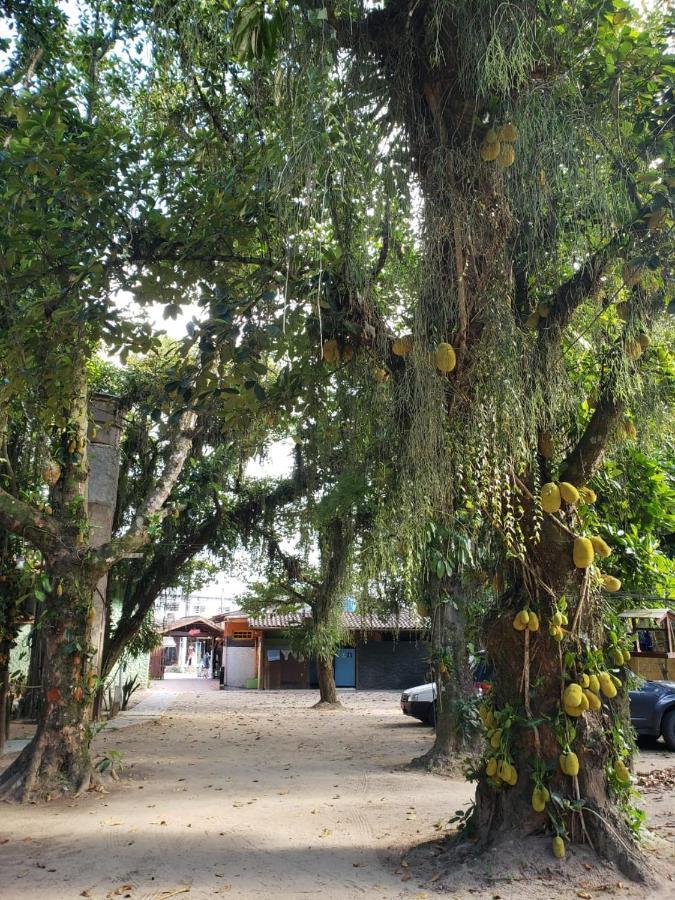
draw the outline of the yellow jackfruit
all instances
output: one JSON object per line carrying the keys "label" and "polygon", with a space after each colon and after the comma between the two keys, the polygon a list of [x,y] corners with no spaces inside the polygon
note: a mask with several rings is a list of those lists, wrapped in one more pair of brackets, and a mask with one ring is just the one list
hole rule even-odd
{"label": "yellow jackfruit", "polygon": [[582,695],[580,703],[578,704],[578,708],[583,712],[588,711],[590,705],[588,699],[582,691]]}
{"label": "yellow jackfruit", "polygon": [[514,143],[518,137],[518,132],[516,127],[511,123],[507,123],[498,130],[497,134],[498,140],[509,143]]}
{"label": "yellow jackfruit", "polygon": [[590,540],[593,546],[594,551],[597,556],[601,558],[605,558],[609,557],[612,551],[610,546],[606,543],[602,537],[598,536],[591,536]]}
{"label": "yellow jackfruit", "polygon": [[493,734],[490,739],[490,744],[493,749],[498,749],[500,745],[502,733],[502,729],[497,729]]}
{"label": "yellow jackfruit", "polygon": [[552,841],[552,850],[553,854],[556,859],[561,859],[565,858],[565,845],[563,839],[559,836],[555,836]]}
{"label": "yellow jackfruit", "polygon": [[576,776],[580,770],[579,761],[577,755],[573,752],[568,752],[560,756],[560,766],[564,774],[571,776]]}
{"label": "yellow jackfruit", "polygon": [[602,694],[606,697],[610,699],[616,697],[617,693],[617,689],[615,685],[609,677],[605,680],[601,679],[600,682],[600,687]]}
{"label": "yellow jackfruit", "polygon": [[619,677],[611,673],[610,677],[611,681],[617,690],[618,690],[622,687],[622,683]]}
{"label": "yellow jackfruit", "polygon": [[543,510],[548,513],[554,513],[560,510],[561,504],[561,495],[558,487],[554,482],[550,482],[543,485],[541,491],[541,502]]}
{"label": "yellow jackfruit", "polygon": [[642,332],[638,337],[638,341],[643,351],[647,349],[650,344],[650,339],[648,335]]}
{"label": "yellow jackfruit", "polygon": [[322,350],[322,355],[324,360],[329,363],[339,362],[340,356],[340,349],[337,340],[331,339],[324,342]]}
{"label": "yellow jackfruit", "polygon": [[625,346],[625,350],[627,355],[633,360],[637,360],[641,356],[643,352],[643,348],[639,340],[634,340],[628,342]]}
{"label": "yellow jackfruit", "polygon": [[402,337],[394,340],[392,346],[392,351],[396,356],[405,357],[410,354],[413,348],[413,335],[406,335]]}
{"label": "yellow jackfruit", "polygon": [[560,612],[556,612],[552,617],[551,621],[553,625],[558,626],[563,625],[563,617]]}
{"label": "yellow jackfruit", "polygon": [[623,653],[624,659],[624,664],[626,664],[630,661],[631,657],[631,652],[628,650],[624,649]]}
{"label": "yellow jackfruit", "polygon": [[594,674],[589,675],[589,689],[596,694],[598,694],[600,690],[600,683],[598,677]]}
{"label": "yellow jackfruit", "polygon": [[566,714],[572,717],[578,717],[582,716],[585,710],[580,706],[572,706],[565,704],[564,707]]}
{"label": "yellow jackfruit", "polygon": [[584,537],[579,537],[575,539],[573,549],[573,560],[576,567],[582,569],[588,568],[592,564],[594,557],[594,550],[593,545],[589,539]]}
{"label": "yellow jackfruit", "polygon": [[628,769],[623,760],[618,760],[614,766],[614,771],[616,776],[621,782],[626,783],[630,783],[630,773]]}
{"label": "yellow jackfruit", "polygon": [[449,344],[444,342],[439,344],[436,350],[435,359],[436,368],[443,373],[448,373],[454,370],[456,363],[456,355],[453,347]]}
{"label": "yellow jackfruit", "polygon": [[490,128],[485,135],[484,139],[484,143],[491,144],[497,143],[499,139],[496,129]]}
{"label": "yellow jackfruit", "polygon": [[515,152],[513,146],[507,143],[503,143],[499,153],[495,161],[498,167],[503,168],[508,168],[515,162]]}
{"label": "yellow jackfruit", "polygon": [[580,685],[576,683],[570,683],[565,689],[563,696],[563,701],[565,705],[569,705],[573,707],[576,707],[580,705],[582,696],[582,689]]}
{"label": "yellow jackfruit", "polygon": [[579,683],[584,690],[589,687],[590,680],[588,675],[586,673],[582,673],[579,677]]}
{"label": "yellow jackfruit", "polygon": [[530,632],[534,632],[538,631],[540,626],[539,619],[536,613],[530,611],[529,616],[527,627]]}
{"label": "yellow jackfruit", "polygon": [[41,473],[42,480],[49,486],[54,486],[59,480],[61,473],[61,468],[59,464],[55,462],[53,462],[44,467]]}
{"label": "yellow jackfruit", "polygon": [[618,592],[621,588],[621,581],[617,578],[613,576],[604,574],[602,577],[602,582],[603,586],[607,591],[612,592]]}
{"label": "yellow jackfruit", "polygon": [[536,787],[533,791],[532,798],[532,808],[537,812],[543,812],[546,806],[546,802],[543,797],[540,788]]}
{"label": "yellow jackfruit", "polygon": [[619,647],[614,647],[611,652],[612,659],[615,665],[619,666],[623,665],[623,652]]}
{"label": "yellow jackfruit", "polygon": [[482,142],[480,149],[480,155],[482,160],[486,162],[494,162],[500,154],[501,150],[501,145],[499,141],[493,142]]}
{"label": "yellow jackfruit", "polygon": [[549,459],[553,457],[555,452],[555,447],[553,439],[549,432],[543,432],[539,434],[538,441],[538,451],[543,457]]}
{"label": "yellow jackfruit", "polygon": [[497,762],[496,758],[492,757],[488,759],[486,767],[486,774],[490,777],[494,777],[497,771]]}
{"label": "yellow jackfruit", "polygon": [[579,487],[579,495],[581,501],[587,504],[592,504],[596,502],[597,498],[597,494],[590,488],[586,486]]}
{"label": "yellow jackfruit", "polygon": [[588,702],[589,709],[596,711],[600,709],[602,704],[599,698],[596,693],[589,689],[588,689],[583,692]]}
{"label": "yellow jackfruit", "polygon": [[525,627],[529,624],[529,611],[525,609],[521,609],[517,614],[516,618],[519,619],[521,624]]}
{"label": "yellow jackfruit", "polygon": [[558,642],[562,641],[564,636],[564,632],[561,626],[552,625],[549,631],[550,635]]}
{"label": "yellow jackfruit", "polygon": [[511,786],[515,786],[517,782],[518,778],[518,774],[516,769],[514,765],[509,765],[509,774],[508,778],[503,779]]}
{"label": "yellow jackfruit", "polygon": [[568,482],[561,482],[559,485],[560,495],[565,502],[569,504],[576,504],[579,500],[579,492],[575,486]]}

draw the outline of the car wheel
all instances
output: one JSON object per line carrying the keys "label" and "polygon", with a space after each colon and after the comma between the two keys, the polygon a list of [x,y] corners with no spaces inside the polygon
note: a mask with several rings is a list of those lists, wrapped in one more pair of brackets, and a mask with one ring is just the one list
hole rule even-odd
{"label": "car wheel", "polygon": [[662,722],[662,734],[668,750],[675,752],[675,710],[672,710],[666,714]]}

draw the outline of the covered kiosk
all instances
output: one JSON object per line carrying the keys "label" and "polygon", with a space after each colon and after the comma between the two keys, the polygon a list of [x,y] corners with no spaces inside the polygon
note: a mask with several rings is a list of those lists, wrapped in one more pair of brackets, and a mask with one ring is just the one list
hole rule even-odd
{"label": "covered kiosk", "polygon": [[208,651],[209,655],[209,678],[220,671],[222,655],[223,635],[222,627],[211,620],[200,616],[192,616],[175,620],[158,630],[163,639],[162,645],[158,650],[162,655],[162,672],[172,667],[176,671],[198,674],[200,662]]}
{"label": "covered kiosk", "polygon": [[633,633],[634,643],[630,665],[634,672],[645,679],[656,680],[675,680],[675,611],[667,608],[631,609],[620,614],[621,618],[629,620]]}

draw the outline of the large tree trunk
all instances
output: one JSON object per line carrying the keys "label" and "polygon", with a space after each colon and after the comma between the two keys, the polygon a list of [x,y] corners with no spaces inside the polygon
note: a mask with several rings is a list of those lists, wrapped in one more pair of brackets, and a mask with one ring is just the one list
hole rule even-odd
{"label": "large tree trunk", "polygon": [[413,764],[433,770],[450,768],[471,746],[475,737],[468,726],[466,716],[462,716],[462,707],[472,700],[472,682],[464,630],[464,615],[460,585],[452,579],[439,580],[430,576],[428,589],[432,610],[432,660],[436,685],[437,697],[435,712],[435,741],[428,752],[413,760]]}
{"label": "large tree trunk", "polygon": [[0,646],[0,758],[4,751],[5,744],[9,736],[7,703],[9,692],[9,661],[10,645],[3,642]]}
{"label": "large tree trunk", "polygon": [[317,665],[320,696],[320,700],[314,707],[320,707],[329,706],[336,707],[341,705],[337,695],[333,666],[332,660],[328,661],[321,658],[317,658]]}
{"label": "large tree trunk", "polygon": [[91,678],[89,667],[90,653],[90,633],[93,604],[93,586],[62,571],[57,574],[49,573],[54,583],[60,585],[62,594],[53,590],[45,602],[42,633],[46,651],[42,679],[42,700],[35,737],[0,778],[0,797],[22,801],[55,797],[67,792],[74,794],[86,789],[90,782],[92,769],[89,748],[91,737],[88,712]]}
{"label": "large tree trunk", "polygon": [[[497,751],[486,741],[485,759],[503,757],[517,769],[517,783],[511,787],[488,777],[483,764],[476,794],[476,833],[480,847],[521,839],[553,828],[571,842],[587,842],[601,855],[617,863],[631,877],[642,877],[641,859],[617,804],[628,799],[630,789],[609,775],[622,749],[617,744],[616,725],[629,731],[627,692],[623,686],[612,701],[602,697],[602,709],[573,718],[563,711],[562,696],[565,687],[595,667],[614,671],[623,681],[626,673],[607,656],[601,615],[602,603],[590,587],[588,570],[576,569],[572,562],[572,545],[570,537],[547,519],[536,552],[529,555],[524,566],[516,563],[512,588],[501,598],[502,613],[490,621],[486,634],[488,650],[496,667],[496,679],[489,704],[497,716],[509,707],[500,746]],[[550,801],[543,812],[534,811],[532,801],[537,765],[548,765],[543,781],[550,793],[578,806],[574,809]],[[564,639],[559,643],[549,632],[549,623],[556,610],[556,599],[565,596],[568,605]],[[517,611],[526,607],[539,615],[540,627],[538,631],[516,631],[512,622]],[[580,769],[576,778],[562,773],[558,760],[566,745],[579,757]],[[591,648],[593,663],[585,654]],[[552,594],[542,588],[543,584],[552,589]]]}

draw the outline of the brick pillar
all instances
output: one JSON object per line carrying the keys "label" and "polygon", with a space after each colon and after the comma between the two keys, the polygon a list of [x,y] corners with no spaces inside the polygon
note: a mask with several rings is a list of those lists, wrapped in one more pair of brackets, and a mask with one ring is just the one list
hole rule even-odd
{"label": "brick pillar", "polygon": [[[90,398],[89,454],[88,511],[90,526],[90,542],[93,547],[97,547],[110,540],[117,497],[119,470],[119,451],[121,428],[118,399],[107,394],[95,394]],[[92,627],[92,644],[96,651],[91,664],[95,671],[100,672],[106,615],[107,574],[97,584],[94,599],[95,618]]]}

